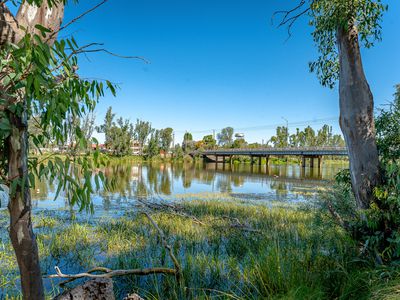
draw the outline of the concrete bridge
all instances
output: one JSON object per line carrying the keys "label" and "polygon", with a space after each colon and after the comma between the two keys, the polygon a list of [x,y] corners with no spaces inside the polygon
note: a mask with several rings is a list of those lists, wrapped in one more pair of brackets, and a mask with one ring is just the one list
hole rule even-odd
{"label": "concrete bridge", "polygon": [[348,156],[348,151],[346,147],[315,147],[299,148],[290,147],[286,148],[264,148],[248,149],[244,148],[236,149],[220,149],[212,150],[196,151],[191,153],[192,156],[199,155],[217,163],[215,164],[228,162],[232,163],[233,156],[249,156],[251,159],[251,164],[255,163],[254,158],[258,159],[258,164],[262,165],[262,158],[266,158],[266,165],[268,165],[270,156],[280,157],[285,156],[297,156],[301,157],[301,161],[302,167],[306,167],[306,160],[308,159],[310,163],[310,167],[314,168],[314,159],[318,159],[318,168],[321,168],[323,156]]}

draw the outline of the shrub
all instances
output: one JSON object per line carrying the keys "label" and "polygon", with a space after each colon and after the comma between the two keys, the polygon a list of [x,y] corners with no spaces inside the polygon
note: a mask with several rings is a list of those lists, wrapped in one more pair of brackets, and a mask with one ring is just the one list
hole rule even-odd
{"label": "shrub", "polygon": [[400,85],[398,85],[395,100],[390,106],[388,110],[381,110],[376,119],[377,140],[378,150],[380,155],[382,175],[382,184],[374,189],[374,199],[368,209],[364,210],[357,210],[355,206],[355,202],[351,187],[350,173],[348,169],[336,174],[336,183],[333,189],[324,195],[320,207],[324,212],[329,211],[335,221],[347,230],[356,241],[360,243],[360,249],[362,254],[367,254],[373,257],[379,264],[392,262],[400,259]]}

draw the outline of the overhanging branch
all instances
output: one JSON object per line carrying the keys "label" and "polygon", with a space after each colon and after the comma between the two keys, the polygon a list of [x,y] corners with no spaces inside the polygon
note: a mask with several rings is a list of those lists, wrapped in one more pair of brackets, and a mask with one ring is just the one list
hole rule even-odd
{"label": "overhanging branch", "polygon": [[311,10],[311,6],[307,6],[306,0],[301,0],[296,6],[291,9],[287,10],[282,10],[274,12],[274,13],[271,19],[272,25],[274,22],[275,17],[280,16],[280,21],[277,26],[278,28],[286,26],[287,28],[288,38],[290,38],[292,34],[291,30],[293,26],[298,19],[304,15],[305,15]]}

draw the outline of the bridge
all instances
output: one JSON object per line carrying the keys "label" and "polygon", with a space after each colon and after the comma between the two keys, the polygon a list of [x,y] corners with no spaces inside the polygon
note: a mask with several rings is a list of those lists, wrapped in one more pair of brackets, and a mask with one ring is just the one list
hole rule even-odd
{"label": "bridge", "polygon": [[256,148],[222,149],[195,151],[191,153],[192,156],[199,155],[217,163],[226,163],[228,157],[228,162],[232,163],[233,156],[249,156],[251,159],[251,164],[255,163],[254,158],[258,159],[259,166],[262,164],[262,159],[265,158],[267,166],[269,163],[269,158],[272,156],[278,157],[287,156],[297,156],[301,157],[301,161],[302,167],[306,167],[306,160],[309,159],[310,167],[314,168],[314,159],[318,159],[318,168],[321,168],[323,156],[348,156],[348,151],[346,147],[317,147],[297,148],[293,147],[281,148],[269,148]]}

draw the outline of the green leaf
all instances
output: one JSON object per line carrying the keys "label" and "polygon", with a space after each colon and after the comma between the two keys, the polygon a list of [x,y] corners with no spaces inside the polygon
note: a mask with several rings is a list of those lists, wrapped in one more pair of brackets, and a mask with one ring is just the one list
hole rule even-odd
{"label": "green leaf", "polygon": [[113,96],[116,96],[116,91],[114,86],[111,82],[107,80],[106,82],[107,86],[110,90]]}
{"label": "green leaf", "polygon": [[[3,118],[0,119],[0,129],[1,131],[10,132],[11,128],[10,122],[9,122],[8,118],[3,117]],[[2,133],[3,135],[3,132]]]}
{"label": "green leaf", "polygon": [[52,32],[51,31],[51,30],[45,27],[40,24],[36,24],[35,27],[37,29],[41,32],[42,37],[46,37],[46,33]]}

